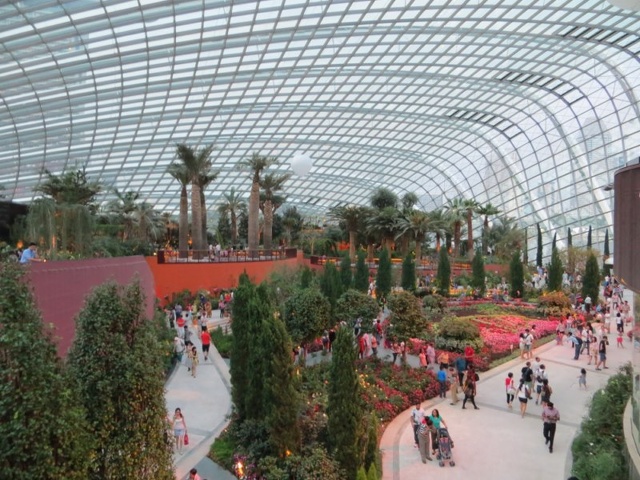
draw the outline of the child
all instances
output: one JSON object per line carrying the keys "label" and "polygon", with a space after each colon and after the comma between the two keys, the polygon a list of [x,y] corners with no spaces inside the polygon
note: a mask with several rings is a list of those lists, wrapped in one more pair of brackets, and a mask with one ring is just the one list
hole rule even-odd
{"label": "child", "polygon": [[593,347],[593,348],[590,349],[589,360],[588,365],[592,365],[591,364],[593,360],[594,365],[597,364],[598,360],[598,348]]}
{"label": "child", "polygon": [[617,348],[625,348],[623,344],[623,333],[622,331],[618,331],[617,338]]}
{"label": "child", "polygon": [[579,384],[579,389],[581,389],[583,385],[586,391],[587,387],[586,378],[587,373],[586,369],[582,368],[581,371],[580,375],[578,376]]}

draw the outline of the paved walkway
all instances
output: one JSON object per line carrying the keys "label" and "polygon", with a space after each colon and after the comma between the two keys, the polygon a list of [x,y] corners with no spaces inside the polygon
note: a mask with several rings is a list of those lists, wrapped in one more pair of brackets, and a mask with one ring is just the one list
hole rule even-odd
{"label": "paved walkway", "polygon": [[187,477],[190,469],[195,467],[203,480],[225,480],[235,478],[230,473],[222,469],[207,458],[211,444],[227,425],[227,416],[231,413],[230,378],[228,365],[212,344],[208,362],[203,360],[201,344],[196,335],[196,329],[191,327],[191,338],[200,353],[200,363],[197,368],[197,375],[194,379],[184,364],[177,366],[166,385],[165,397],[168,411],[171,419],[175,408],[181,408],[186,421],[190,445],[185,447],[182,455],[174,454],[174,463],[177,479],[182,480]]}
{"label": "paved walkway", "polygon": [[[462,410],[461,405],[451,406],[449,400],[433,399],[422,404],[428,412],[437,407],[447,424],[455,445],[453,456],[457,466],[439,467],[437,461],[422,464],[418,449],[414,448],[413,432],[409,422],[410,410],[405,411],[388,425],[381,440],[381,449],[383,453],[383,480],[395,480],[414,479],[435,476],[440,480],[467,478],[475,480],[491,480],[513,478],[520,480],[565,479],[569,477],[571,465],[571,443],[587,410],[591,395],[606,384],[607,378],[617,372],[618,367],[631,360],[632,344],[625,337],[624,350],[616,348],[615,335],[609,335],[608,362],[609,370],[595,371],[594,365],[588,366],[586,354],[577,361],[573,361],[573,348],[567,345],[558,346],[553,342],[537,349],[533,354],[540,356],[546,368],[553,391],[551,398],[562,417],[557,427],[553,454],[549,453],[542,434],[541,407],[530,400],[524,419],[520,415],[517,397],[512,410],[507,409],[504,380],[508,372],[513,372],[517,382],[524,362],[517,359],[480,374],[476,402],[480,410],[469,408]],[[577,377],[582,367],[587,369],[588,391],[579,391]]]}

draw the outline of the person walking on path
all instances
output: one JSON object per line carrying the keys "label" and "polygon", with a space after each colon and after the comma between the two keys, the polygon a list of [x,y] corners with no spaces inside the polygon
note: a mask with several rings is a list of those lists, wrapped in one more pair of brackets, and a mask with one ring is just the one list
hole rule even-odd
{"label": "person walking on path", "polygon": [[419,445],[418,429],[421,425],[423,420],[425,417],[424,412],[421,407],[421,403],[417,403],[411,413],[410,421],[413,429],[415,445],[413,446],[418,447]]}
{"label": "person walking on path", "polygon": [[425,349],[423,346],[420,350],[418,357],[419,357],[419,361],[420,367],[426,369],[427,367],[427,359]]}
{"label": "person walking on path", "polygon": [[433,460],[429,453],[430,449],[430,438],[435,429],[431,420],[423,417],[418,429],[418,445],[421,457],[422,463],[426,463],[427,460],[431,461]]}
{"label": "person walking on path", "polygon": [[576,336],[577,335],[571,332],[569,334],[569,341],[573,344],[574,350],[574,360],[578,360],[582,343],[582,340]]}
{"label": "person walking on path", "polygon": [[548,376],[546,370],[545,364],[541,364],[537,370],[535,384],[537,397],[535,403],[538,404],[543,393],[544,381],[547,380],[548,385]]}
{"label": "person walking on path", "polygon": [[509,372],[505,381],[505,385],[507,401],[508,408],[512,408],[512,404],[515,396],[516,391],[515,386],[515,382],[513,378],[513,373]]}
{"label": "person walking on path", "polygon": [[609,369],[606,365],[607,356],[606,355],[606,348],[608,344],[608,339],[606,334],[599,343],[598,349],[599,355],[599,360],[596,366],[596,370],[601,370],[600,365],[605,369]]}
{"label": "person walking on path", "polygon": [[439,383],[440,387],[440,392],[439,394],[440,398],[446,398],[447,386],[447,374],[444,366],[441,365],[439,370],[437,374],[437,379]]}
{"label": "person walking on path", "polygon": [[549,444],[549,452],[552,454],[557,421],[560,421],[560,415],[559,411],[555,408],[553,403],[549,402],[543,409],[542,413],[543,427],[543,435],[545,439],[545,444]]}
{"label": "person walking on path", "polygon": [[533,354],[533,346],[534,338],[529,329],[525,329],[524,341],[525,349],[525,354],[526,358],[530,360],[532,358]]}
{"label": "person walking on path", "polygon": [[528,393],[528,398],[532,398],[533,380],[534,373],[531,367],[531,362],[526,362],[525,366],[521,370],[522,375],[521,378],[521,382],[524,382],[527,387]]}
{"label": "person walking on path", "polygon": [[524,418],[526,412],[528,400],[530,397],[530,392],[525,381],[521,380],[519,386],[517,390],[517,395],[519,400],[520,406],[521,417]]}
{"label": "person walking on path", "polygon": [[174,353],[178,362],[182,362],[184,352],[185,352],[186,347],[184,341],[179,336],[175,336],[174,339]]}
{"label": "person walking on path", "polygon": [[458,382],[461,387],[463,385],[464,375],[467,368],[467,361],[463,356],[459,356],[455,361],[455,365],[458,377]]}
{"label": "person walking on path", "polygon": [[[541,392],[541,404],[543,407],[549,403],[550,403],[550,399],[551,395],[553,392],[553,390],[549,384],[548,378],[547,380],[546,377],[543,381]],[[537,400],[536,403],[537,405]]]}
{"label": "person walking on path", "polygon": [[451,405],[456,405],[459,401],[457,393],[458,393],[458,377],[454,368],[450,366],[449,371],[449,380],[451,401]]}
{"label": "person walking on path", "polygon": [[[434,455],[438,449],[437,436],[438,430],[441,428],[449,428],[437,409],[433,409],[432,414],[426,418],[431,421],[433,425],[433,429],[431,431],[431,441],[432,455]],[[449,435],[452,449],[453,447],[453,441]]]}
{"label": "person walking on path", "polygon": [[201,336],[202,348],[204,359],[204,361],[207,361],[211,342],[211,337],[208,331],[206,326],[205,326],[202,332]]}
{"label": "person walking on path", "polygon": [[477,392],[476,387],[475,373],[473,370],[469,370],[464,386],[464,398],[463,402],[462,409],[466,409],[466,402],[469,400],[473,405],[475,410],[479,409],[475,403],[475,396]]}
{"label": "person walking on path", "polygon": [[175,446],[178,453],[181,454],[183,453],[184,440],[184,436],[187,432],[186,422],[180,408],[176,408],[174,414],[172,421],[172,427],[174,434]]}
{"label": "person walking on path", "polygon": [[436,358],[436,352],[434,347],[432,343],[429,343],[426,350],[427,362],[428,366],[432,366],[435,364]]}
{"label": "person walking on path", "polygon": [[584,389],[587,390],[587,386],[586,379],[587,373],[586,369],[582,368],[578,377],[579,389],[581,389],[584,385]]}
{"label": "person walking on path", "polygon": [[191,366],[191,373],[192,377],[196,378],[196,372],[199,361],[198,354],[196,346],[192,344],[189,349],[188,354]]}

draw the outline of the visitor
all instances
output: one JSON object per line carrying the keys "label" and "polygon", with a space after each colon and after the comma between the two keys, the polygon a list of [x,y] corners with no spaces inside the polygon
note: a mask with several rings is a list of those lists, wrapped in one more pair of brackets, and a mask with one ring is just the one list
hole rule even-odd
{"label": "visitor", "polygon": [[518,344],[520,352],[520,358],[521,360],[525,359],[525,344],[524,333],[520,333],[519,336],[519,344]]}
{"label": "visitor", "polygon": [[428,365],[427,364],[426,354],[425,349],[424,347],[421,347],[420,350],[418,357],[419,357],[419,363],[421,368],[425,368],[426,369]]}
{"label": "visitor", "polygon": [[458,377],[458,382],[461,387],[463,384],[464,375],[467,368],[467,362],[465,358],[461,356],[459,356],[455,361],[455,365]]}
{"label": "visitor", "polygon": [[472,346],[468,344],[467,344],[464,350],[465,359],[467,362],[467,366],[473,362],[473,358],[475,354],[475,352]]}
{"label": "visitor", "polygon": [[415,445],[416,449],[419,445],[418,430],[425,416],[424,412],[421,407],[421,403],[417,403],[411,412],[410,421],[413,429]]}
{"label": "visitor", "polygon": [[543,407],[549,403],[550,403],[550,398],[553,391],[549,383],[548,379],[544,379],[543,382],[541,392],[541,404]]}
{"label": "visitor", "polygon": [[459,382],[458,381],[458,376],[454,367],[452,365],[449,369],[449,377],[448,375],[450,393],[451,399],[451,405],[456,405],[459,401],[457,393],[458,393]]}
{"label": "visitor", "polygon": [[477,392],[476,387],[475,372],[469,368],[463,391],[464,393],[464,398],[463,402],[462,409],[466,409],[466,402],[469,400],[473,405],[475,410],[479,409],[475,403],[475,396]]}
{"label": "visitor", "polygon": [[556,424],[560,419],[560,415],[558,410],[554,406],[553,402],[548,402],[548,404],[544,407],[542,412],[543,428],[543,435],[545,439],[545,445],[548,444],[549,446],[549,452],[552,453],[553,449],[554,440],[556,429]]}
{"label": "visitor", "polygon": [[438,361],[440,368],[442,368],[447,369],[449,365],[449,353],[445,350],[444,349],[438,357]]}
{"label": "visitor", "polygon": [[[431,414],[428,418],[432,423],[434,428],[431,432],[431,443],[432,453],[434,456],[438,448],[437,435],[440,428],[448,428],[444,420],[437,409],[433,409]],[[452,449],[453,447],[453,442],[450,434],[449,437]]]}
{"label": "visitor", "polygon": [[187,432],[186,422],[180,408],[176,408],[174,414],[172,421],[172,427],[174,435],[175,447],[178,453],[181,454],[183,453],[184,440],[184,436]]}
{"label": "visitor", "polygon": [[546,380],[548,380],[548,376],[545,365],[540,365],[535,376],[535,390],[537,395],[535,403],[539,404],[542,393],[544,382]]}
{"label": "visitor", "polygon": [[28,246],[22,253],[20,259],[20,264],[27,264],[31,262],[38,262],[42,261],[38,256],[37,251],[37,247],[36,243],[32,242]]}
{"label": "visitor", "polygon": [[337,334],[336,333],[335,328],[333,328],[329,330],[329,352],[333,351],[332,350],[332,346],[336,339]]}
{"label": "visitor", "polygon": [[596,366],[596,370],[601,370],[600,365],[605,369],[609,369],[606,365],[606,348],[608,344],[608,339],[606,334],[599,343],[598,349],[599,355],[599,360]]}
{"label": "visitor", "polygon": [[196,468],[192,468],[189,473],[189,475],[188,480],[201,480],[201,477],[199,476]]}
{"label": "visitor", "polygon": [[185,323],[183,329],[184,335],[183,333],[183,338],[186,345],[188,345],[192,343],[191,337],[191,333],[189,329],[188,323],[186,323],[186,319],[185,318]]}
{"label": "visitor", "polygon": [[206,326],[205,326],[201,336],[202,348],[204,359],[204,361],[208,361],[208,357],[211,341],[211,337],[208,331]]}
{"label": "visitor", "polygon": [[358,338],[358,337],[360,334],[362,326],[362,320],[361,318],[357,318],[354,327],[354,337]]}
{"label": "visitor", "polygon": [[356,336],[358,343],[358,358],[362,360],[365,356],[366,346],[366,342],[364,338],[364,334],[357,337]]}
{"label": "visitor", "polygon": [[524,339],[525,353],[525,357],[529,359],[531,359],[533,354],[532,352],[533,348],[533,344],[534,338],[529,329],[525,329]]}
{"label": "visitor", "polygon": [[184,352],[186,347],[184,341],[179,336],[175,336],[174,339],[174,353],[176,358],[178,362],[182,362]]}
{"label": "visitor", "polygon": [[528,400],[530,397],[530,391],[525,382],[522,379],[517,390],[517,395],[520,403],[520,407],[521,417],[524,418],[526,412]]}
{"label": "visitor", "polygon": [[428,418],[423,417],[418,430],[418,446],[420,453],[422,462],[426,464],[426,460],[432,461],[432,458],[429,453],[430,449],[430,439],[432,434],[435,430],[435,428],[432,421]]}
{"label": "visitor", "polygon": [[525,366],[521,370],[522,375],[521,376],[521,382],[524,382],[528,388],[529,393],[528,398],[532,398],[531,394],[533,386],[533,381],[534,373],[531,367],[531,362],[526,362]]}
{"label": "visitor", "polygon": [[620,311],[619,310],[616,314],[616,328],[619,333],[623,334],[624,332],[624,320]]}
{"label": "visitor", "polygon": [[622,331],[618,331],[617,336],[617,348],[625,348],[623,344],[623,333]]}
{"label": "visitor", "polygon": [[594,365],[596,365],[598,361],[599,351],[598,353],[598,348],[594,347],[590,349],[590,352],[588,364],[589,366],[593,362]]}
{"label": "visitor", "polygon": [[[585,390],[587,390],[587,384],[586,379],[587,373],[586,369],[582,368],[578,377],[579,388],[580,390],[583,386]],[[596,351],[595,348],[594,351]]]}
{"label": "visitor", "polygon": [[576,336],[577,331],[576,334],[570,333],[569,334],[569,342],[573,345],[574,349],[574,360],[578,360],[579,359],[579,355],[582,343],[582,340]]}
{"label": "visitor", "polygon": [[509,372],[505,380],[505,386],[507,401],[508,408],[512,408],[512,404],[515,396],[516,391],[515,386],[515,381],[513,378],[513,373]]}
{"label": "visitor", "polygon": [[401,352],[401,348],[400,343],[395,340],[392,343],[392,353],[393,357],[392,364],[395,365],[398,356]]}
{"label": "visitor", "polygon": [[440,387],[440,392],[439,394],[440,398],[446,398],[447,384],[447,374],[445,369],[446,368],[441,365],[439,370],[437,374],[437,379],[439,383]]}
{"label": "visitor", "polygon": [[436,356],[436,352],[433,343],[428,343],[427,349],[426,350],[427,362],[428,366],[432,366],[435,364]]}
{"label": "visitor", "polygon": [[373,356],[377,357],[378,349],[378,341],[375,335],[371,335],[370,337],[371,349],[373,353]]}
{"label": "visitor", "polygon": [[585,308],[587,314],[591,312],[592,300],[590,296],[588,294],[584,300],[584,304]]}
{"label": "visitor", "polygon": [[196,346],[192,344],[189,348],[188,352],[188,356],[190,361],[190,365],[191,375],[194,379],[196,376],[196,372],[199,361],[198,354]]}

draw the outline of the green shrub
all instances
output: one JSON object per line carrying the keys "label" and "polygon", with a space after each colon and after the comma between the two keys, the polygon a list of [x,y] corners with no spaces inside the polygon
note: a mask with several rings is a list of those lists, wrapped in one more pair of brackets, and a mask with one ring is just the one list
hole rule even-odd
{"label": "green shrub", "polygon": [[442,313],[446,307],[447,303],[446,299],[442,296],[437,294],[430,294],[425,296],[424,296],[422,301],[423,307],[428,313]]}
{"label": "green shrub", "polygon": [[232,470],[233,466],[233,456],[237,449],[237,445],[235,443],[231,434],[228,429],[225,429],[220,436],[216,438],[210,450],[209,457],[215,461],[218,464],[228,470]]}
{"label": "green shrub", "polygon": [[437,333],[435,339],[435,346],[438,348],[451,351],[460,352],[464,350],[465,346],[470,345],[477,351],[483,346],[478,327],[471,320],[457,317],[446,317],[438,324]]}
{"label": "green shrub", "polygon": [[373,319],[377,317],[379,311],[379,307],[375,299],[366,294],[353,289],[350,289],[341,295],[336,304],[336,312],[335,319],[338,321],[344,321],[350,324],[358,318],[362,318],[362,324],[364,331],[371,332]]}
{"label": "green shrub", "polygon": [[220,326],[214,330],[210,332],[211,337],[211,341],[218,351],[223,358],[230,358],[232,349],[233,342],[233,338],[232,334],[225,333]]}
{"label": "green shrub", "polygon": [[549,292],[542,295],[538,298],[538,312],[543,315],[548,316],[561,317],[571,312],[571,304],[569,298],[563,292],[553,291],[554,292]]}
{"label": "green shrub", "polygon": [[582,480],[615,480],[627,477],[627,465],[623,427],[623,415],[626,404],[632,392],[632,366],[628,364],[620,368],[620,372],[609,379],[606,387],[595,394],[592,400],[589,414],[582,423],[580,433],[575,439],[572,445],[573,463],[572,473]]}

